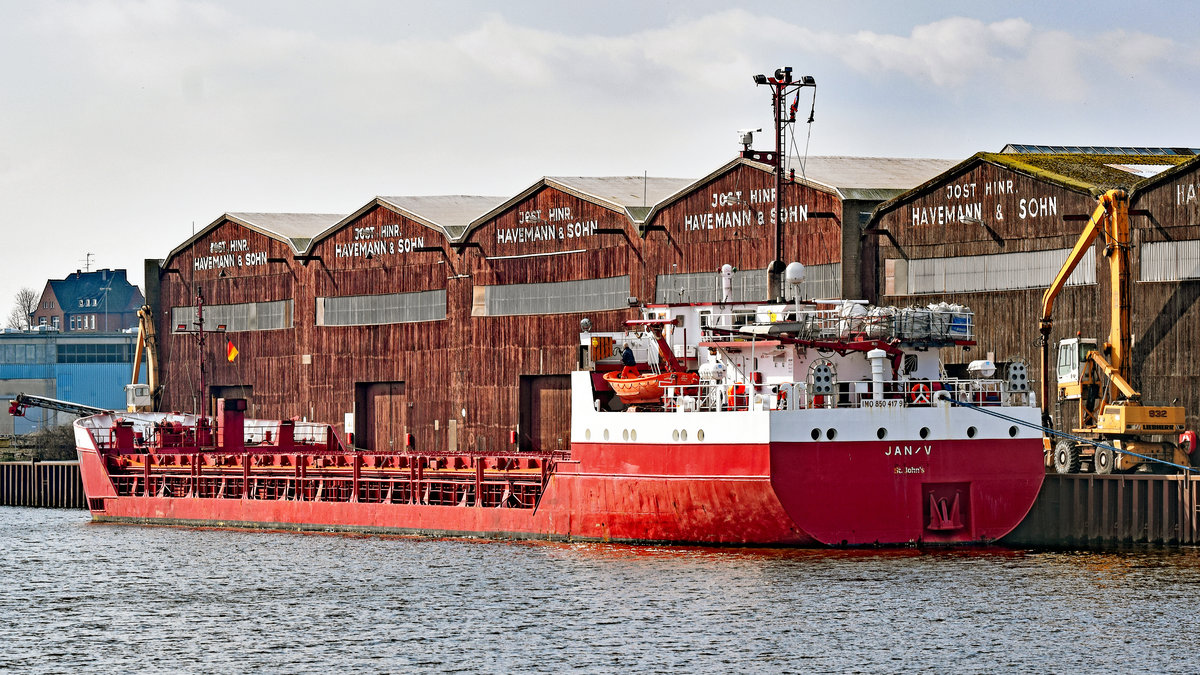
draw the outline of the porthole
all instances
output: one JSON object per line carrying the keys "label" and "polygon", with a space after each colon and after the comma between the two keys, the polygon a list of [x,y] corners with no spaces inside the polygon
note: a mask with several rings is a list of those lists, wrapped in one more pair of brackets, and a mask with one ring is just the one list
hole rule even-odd
{"label": "porthole", "polygon": [[696,432],[696,437],[698,441],[703,441],[705,438],[705,433],[702,428]]}
{"label": "porthole", "polygon": [[680,435],[680,440],[683,441],[687,441],[687,431],[685,430],[681,430]]}
{"label": "porthole", "polygon": [[1010,437],[1014,437],[1018,434],[1018,430],[1017,426],[1013,425],[1015,426],[1010,426],[1008,430],[1008,433]]}
{"label": "porthole", "polygon": [[926,427],[922,427],[919,432],[920,439],[927,439],[930,434],[930,429]]}
{"label": "porthole", "polygon": [[969,426],[967,430],[967,438],[974,438],[977,434],[977,428],[973,426]]}
{"label": "porthole", "polygon": [[815,427],[811,432],[811,438],[814,440],[819,440],[821,436],[821,431]]}
{"label": "porthole", "polygon": [[608,429],[603,430],[603,438],[605,441],[609,440],[610,434]]}
{"label": "porthole", "polygon": [[636,429],[632,429],[634,430],[630,430],[630,440],[632,441],[636,441],[637,439],[637,434]]}
{"label": "porthole", "polygon": [[827,439],[831,441],[835,439],[837,435],[837,429],[831,428],[826,431],[826,435]]}
{"label": "porthole", "polygon": [[674,441],[678,441],[680,440],[680,436],[679,431],[678,429],[672,431],[672,437]]}
{"label": "porthole", "polygon": [[885,439],[887,436],[887,430],[881,427],[877,429],[877,438],[881,440]]}
{"label": "porthole", "polygon": [[625,428],[622,432],[622,436],[624,441],[628,441],[629,439],[629,430]]}
{"label": "porthole", "polygon": [[585,430],[585,440],[590,440],[592,435],[590,428]]}

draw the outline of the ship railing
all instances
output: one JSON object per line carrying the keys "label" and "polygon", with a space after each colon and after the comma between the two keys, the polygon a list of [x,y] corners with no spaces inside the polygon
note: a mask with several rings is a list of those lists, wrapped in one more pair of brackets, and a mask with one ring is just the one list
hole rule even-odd
{"label": "ship railing", "polygon": [[[139,447],[154,447],[160,452],[164,450],[212,447],[216,446],[220,431],[216,426],[208,427],[183,426],[179,430],[148,424],[135,425],[136,443]],[[243,440],[247,448],[276,445],[280,442],[280,430],[282,426],[281,421],[255,420],[247,419],[244,423]],[[333,432],[328,424],[297,421],[292,423],[292,445],[299,446],[327,447]],[[131,448],[118,448],[116,438],[111,428],[94,427],[88,428],[98,448],[110,450],[131,450]]]}
{"label": "ship railing", "polygon": [[814,408],[885,408],[930,407],[938,404],[939,399],[951,396],[986,406],[1028,406],[1034,403],[1028,391],[1010,391],[1005,380],[944,378],[936,380],[913,379],[876,381],[870,380],[838,381],[824,387],[815,387],[809,382],[784,382],[755,385],[744,383],[724,383],[704,381],[696,385],[664,386],[662,409],[669,412],[762,410],[800,410]]}
{"label": "ship railing", "polygon": [[[839,309],[824,309],[785,313],[760,318],[766,322],[786,321],[794,324],[788,331],[789,335],[803,340],[837,340],[853,337],[865,337],[869,339],[896,339],[906,342],[949,342],[974,340],[974,315],[969,309],[948,309],[877,307],[863,308],[859,305],[846,305],[866,313],[854,313]],[[739,334],[731,335],[704,331],[704,342],[723,342],[746,341],[747,336]]]}

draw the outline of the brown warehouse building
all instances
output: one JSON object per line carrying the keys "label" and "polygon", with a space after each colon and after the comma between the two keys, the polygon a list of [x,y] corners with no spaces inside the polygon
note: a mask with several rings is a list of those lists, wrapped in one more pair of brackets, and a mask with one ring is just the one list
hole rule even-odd
{"label": "brown warehouse building", "polygon": [[[1130,371],[1145,400],[1168,403],[1177,398],[1188,414],[1188,428],[1200,426],[1200,392],[1193,384],[1200,379],[1200,360],[1190,358],[1200,343],[1200,162],[1191,149],[1008,146],[1001,153],[980,153],[910,191],[878,207],[866,231],[877,259],[872,262],[875,288],[865,294],[883,304],[918,305],[944,301],[965,304],[976,312],[978,344],[1000,360],[1024,359],[1031,366],[1031,377],[1040,380],[1039,320],[1043,294],[1075,244],[1105,189],[1125,189],[1130,199],[1133,346]],[[1099,241],[1076,270],[1054,306],[1052,342],[1078,335],[1106,340],[1110,314],[1109,268]],[[984,357],[978,353],[947,355],[947,361],[958,362]]]}
{"label": "brown warehouse building", "polygon": [[[246,397],[254,416],[311,418],[355,430],[355,445],[373,449],[400,448],[410,433],[419,449],[507,448],[514,430],[520,449],[565,448],[569,418],[568,373],[577,367],[579,322],[585,316],[601,331],[619,330],[640,304],[715,301],[721,265],[735,265],[735,299],[766,300],[773,224],[774,169],[748,152],[699,180],[637,177],[543,178],[515,196],[377,197],[349,216],[310,214],[226,214],[180,245],[165,260],[147,262],[147,293],[159,333],[160,410],[198,410],[200,381],[194,326],[197,293],[202,293],[206,329],[225,326],[225,335],[208,337],[204,397]],[[813,157],[784,185],[780,220],[783,261],[801,260],[810,270],[803,292],[808,297],[860,296],[873,285],[874,237],[863,237],[872,209],[951,168],[954,162],[923,159]],[[239,351],[233,362],[226,359],[226,340]]]}

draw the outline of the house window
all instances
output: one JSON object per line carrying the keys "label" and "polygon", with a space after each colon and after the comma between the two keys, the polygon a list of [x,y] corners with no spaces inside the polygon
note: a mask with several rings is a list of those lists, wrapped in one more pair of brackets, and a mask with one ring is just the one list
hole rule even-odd
{"label": "house window", "polygon": [[61,320],[59,316],[52,316],[52,326],[56,329],[61,328]]}
{"label": "house window", "polygon": [[40,326],[44,326],[47,324],[45,316],[41,316],[39,317],[38,318],[38,325]]}

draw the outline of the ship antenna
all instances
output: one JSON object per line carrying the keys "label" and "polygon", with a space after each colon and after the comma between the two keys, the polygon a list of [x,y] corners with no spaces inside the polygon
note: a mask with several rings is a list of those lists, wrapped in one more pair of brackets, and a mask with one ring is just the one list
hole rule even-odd
{"label": "ship antenna", "polygon": [[786,128],[795,121],[795,104],[788,117],[785,117],[784,103],[791,93],[795,93],[798,101],[799,89],[806,87],[816,87],[815,79],[811,76],[803,76],[793,79],[792,67],[788,66],[777,69],[771,79],[762,74],[754,75],[755,85],[766,85],[771,88],[775,138],[774,177],[775,188],[773,211],[772,261],[769,265],[768,295],[782,295],[779,285],[779,277],[783,271],[783,223],[782,202],[784,145]]}
{"label": "ship antenna", "polygon": [[199,370],[199,416],[203,419],[206,415],[206,391],[204,354],[205,340],[205,329],[203,317],[203,297],[202,288],[198,283],[197,288],[197,335]]}

